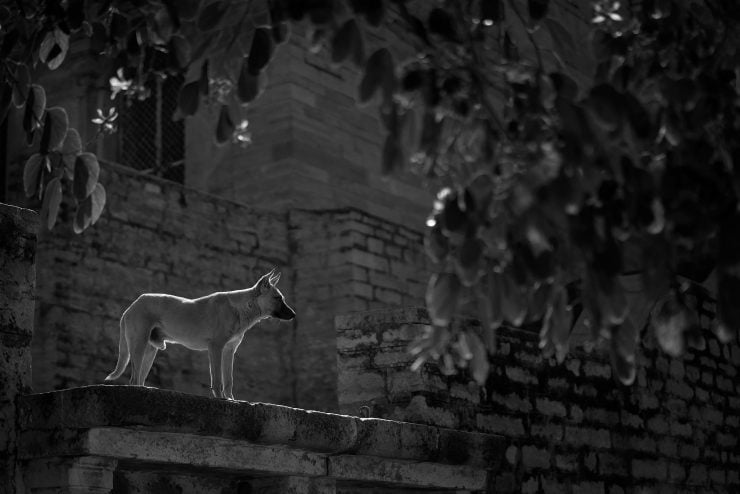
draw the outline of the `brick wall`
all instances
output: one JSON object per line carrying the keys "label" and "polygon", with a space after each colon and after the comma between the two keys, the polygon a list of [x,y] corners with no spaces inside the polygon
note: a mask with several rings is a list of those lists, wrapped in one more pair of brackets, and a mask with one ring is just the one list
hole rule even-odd
{"label": "brick wall", "polygon": [[35,269],[36,235],[38,220],[35,214],[31,211],[0,203],[0,494],[15,493],[17,485],[20,490],[20,473],[16,471],[15,458],[18,431],[17,402],[20,394],[29,392],[31,377],[31,357],[29,349],[33,326]]}
{"label": "brick wall", "polygon": [[[162,292],[197,298],[212,292],[245,288],[252,285],[260,275],[275,266],[283,270],[282,287],[289,301],[292,272],[288,260],[287,232],[284,215],[262,211],[194,191],[111,164],[103,164],[101,178],[108,192],[108,201],[100,221],[82,235],[73,235],[69,224],[58,225],[52,233],[46,232],[40,238],[38,256],[38,314],[33,342],[33,384],[35,392],[102,382],[115,365],[118,345],[118,321],[122,312],[142,292]],[[235,395],[242,399],[290,403],[292,399],[288,366],[283,349],[291,341],[292,325],[265,321],[250,331],[237,353],[235,367]],[[159,352],[147,384],[199,394],[209,393],[208,359],[206,352],[194,352],[177,345],[169,345],[166,351]],[[120,382],[126,382],[129,375],[126,371]]]}
{"label": "brick wall", "polygon": [[290,212],[290,232],[295,278],[294,292],[296,296],[297,326],[293,364],[295,370],[297,403],[300,407],[333,410],[337,408],[336,379],[336,335],[333,322],[335,314],[384,307],[397,307],[422,304],[427,271],[420,234],[401,225],[389,222],[354,209],[311,211],[294,210]]}
{"label": "brick wall", "polygon": [[[414,358],[404,351],[411,340],[422,332],[429,319],[422,308],[349,315],[337,318],[338,372],[340,411],[356,414],[360,406],[370,406],[372,415],[503,435],[508,439],[507,464],[497,479],[498,490],[532,493],[571,492],[603,493],[650,492],[738,492],[740,488],[740,379],[740,345],[722,345],[707,333],[706,351],[692,351],[676,360],[657,350],[653,339],[646,335],[636,383],[629,388],[617,384],[605,355],[575,350],[562,365],[541,357],[535,332],[501,328],[489,382],[480,390],[465,374],[451,377],[443,376],[435,365],[425,365],[419,374],[407,370]],[[479,330],[475,320],[456,323]]]}

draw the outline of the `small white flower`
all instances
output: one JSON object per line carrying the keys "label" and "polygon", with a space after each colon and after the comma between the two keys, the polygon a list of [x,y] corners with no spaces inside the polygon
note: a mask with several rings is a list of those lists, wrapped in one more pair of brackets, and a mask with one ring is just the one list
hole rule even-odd
{"label": "small white flower", "polygon": [[116,132],[116,126],[115,121],[118,117],[117,111],[115,107],[111,107],[109,110],[107,115],[104,114],[103,110],[99,108],[96,110],[98,116],[90,120],[95,124],[99,126],[101,132],[110,134]]}
{"label": "small white flower", "polygon": [[111,100],[115,98],[119,92],[126,92],[130,87],[133,81],[125,79],[123,73],[123,68],[119,68],[116,73],[116,76],[110,78],[109,80],[111,91]]}

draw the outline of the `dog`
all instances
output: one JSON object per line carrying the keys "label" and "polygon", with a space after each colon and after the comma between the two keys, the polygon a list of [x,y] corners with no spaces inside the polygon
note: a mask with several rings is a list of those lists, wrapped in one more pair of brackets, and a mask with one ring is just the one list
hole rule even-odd
{"label": "dog", "polygon": [[266,318],[272,317],[282,320],[295,319],[295,313],[276,286],[281,276],[274,269],[261,277],[255,285],[247,289],[225,292],[218,292],[196,299],[189,299],[166,294],[142,294],[124,312],[120,320],[119,353],[115,370],[106,377],[106,381],[118,379],[131,360],[131,384],[143,386],[158,350],[164,350],[167,343],[180,344],[192,350],[209,352],[210,387],[213,397],[233,400],[233,366],[234,356],[247,330]]}

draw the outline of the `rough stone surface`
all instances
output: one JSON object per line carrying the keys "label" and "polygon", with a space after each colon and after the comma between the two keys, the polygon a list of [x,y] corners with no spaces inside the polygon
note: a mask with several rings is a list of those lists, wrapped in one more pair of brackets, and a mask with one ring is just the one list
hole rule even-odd
{"label": "rough stone surface", "polygon": [[17,402],[20,394],[29,392],[31,377],[31,359],[30,344],[33,332],[35,271],[36,235],[38,220],[36,214],[31,211],[10,206],[0,203],[0,494],[15,492],[16,485],[20,485],[20,479],[15,467],[15,454],[17,436],[16,419]]}
{"label": "rough stone surface", "polygon": [[[135,428],[146,439],[146,433],[178,434],[240,440],[258,444],[284,446],[322,454],[349,453],[395,459],[434,462],[457,465],[490,466],[503,456],[500,438],[486,434],[448,430],[443,428],[378,419],[366,419],[268,404],[226,401],[163,390],[133,386],[98,385],[29,395],[21,397],[21,426],[25,433],[24,455],[31,457],[47,454],[44,440],[62,431],[82,431],[89,429],[104,431],[106,427]],[[73,433],[64,443],[73,443],[76,437]]]}

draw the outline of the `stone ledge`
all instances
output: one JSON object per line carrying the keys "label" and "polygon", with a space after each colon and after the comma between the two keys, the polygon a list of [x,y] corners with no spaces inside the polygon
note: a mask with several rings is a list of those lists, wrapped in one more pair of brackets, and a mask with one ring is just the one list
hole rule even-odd
{"label": "stone ledge", "polygon": [[489,469],[498,467],[505,450],[502,436],[456,431],[432,426],[303,410],[279,405],[220,400],[154,388],[114,385],[95,385],[84,387],[23,396],[20,401],[21,428],[29,439],[33,431],[59,434],[88,429],[123,428],[154,432],[200,435],[264,445],[275,445],[323,454],[352,454],[399,460],[454,465],[465,465]]}

